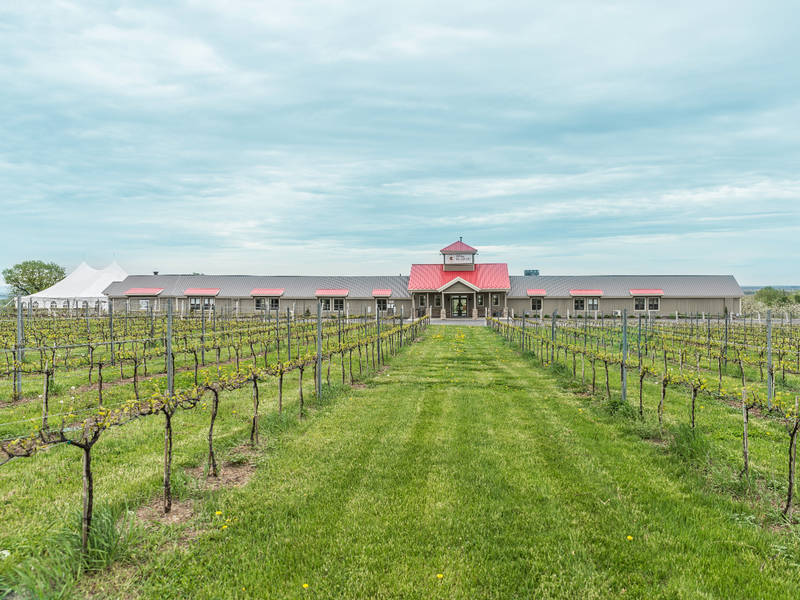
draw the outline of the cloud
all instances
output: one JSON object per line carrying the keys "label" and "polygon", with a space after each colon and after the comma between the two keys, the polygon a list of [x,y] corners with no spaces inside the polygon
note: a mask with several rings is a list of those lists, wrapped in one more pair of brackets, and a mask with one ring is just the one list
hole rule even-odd
{"label": "cloud", "polygon": [[515,270],[533,264],[548,272],[732,272],[748,284],[797,278],[790,256],[800,215],[798,87],[793,57],[800,51],[791,3],[742,2],[734,12],[725,2],[572,2],[432,3],[412,0],[393,6],[348,1],[269,3],[250,0],[121,3],[118,7],[84,1],[48,0],[0,5],[0,212],[0,248],[4,261],[17,262],[35,252],[67,264],[120,262],[131,271],[407,273],[409,263],[436,260],[436,250],[459,235],[478,246],[483,259],[508,261]]}

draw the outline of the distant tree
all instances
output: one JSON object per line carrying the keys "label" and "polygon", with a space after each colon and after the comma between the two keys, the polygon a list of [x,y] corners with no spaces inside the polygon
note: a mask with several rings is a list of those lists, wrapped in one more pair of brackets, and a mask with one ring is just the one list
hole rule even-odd
{"label": "distant tree", "polygon": [[11,295],[29,295],[45,289],[55,284],[66,276],[64,268],[54,263],[47,263],[37,260],[28,260],[15,265],[2,271],[3,278],[11,288]]}
{"label": "distant tree", "polygon": [[755,294],[755,299],[769,306],[779,306],[790,303],[791,299],[785,291],[774,288],[770,286],[768,286],[758,290]]}

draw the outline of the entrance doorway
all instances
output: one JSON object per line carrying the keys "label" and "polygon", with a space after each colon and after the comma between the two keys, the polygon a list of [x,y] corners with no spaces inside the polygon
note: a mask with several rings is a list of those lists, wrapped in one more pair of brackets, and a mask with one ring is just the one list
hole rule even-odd
{"label": "entrance doorway", "polygon": [[451,315],[454,317],[467,317],[467,295],[455,295],[451,297]]}

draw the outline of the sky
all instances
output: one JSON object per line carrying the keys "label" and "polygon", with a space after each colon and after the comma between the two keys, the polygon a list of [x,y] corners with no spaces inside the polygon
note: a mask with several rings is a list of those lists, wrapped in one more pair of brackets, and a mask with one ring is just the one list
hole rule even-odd
{"label": "sky", "polygon": [[412,262],[439,262],[438,249],[460,237],[478,249],[480,262],[507,262],[512,275],[536,267],[544,274],[734,274],[742,285],[800,284],[800,92],[798,16],[793,2],[711,1],[420,2],[209,0],[111,2],[41,0],[0,3],[0,269],[26,259],[52,260],[70,269],[82,261],[99,267],[116,259],[129,273],[168,272],[280,274],[408,274]]}

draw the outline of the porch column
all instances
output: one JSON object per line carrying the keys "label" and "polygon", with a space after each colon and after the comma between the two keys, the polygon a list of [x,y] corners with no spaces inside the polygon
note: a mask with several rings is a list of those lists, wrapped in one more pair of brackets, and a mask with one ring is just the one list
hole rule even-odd
{"label": "porch column", "polygon": [[503,297],[504,302],[503,307],[503,318],[507,318],[509,314],[508,312],[507,299],[507,293],[504,293],[504,299]]}
{"label": "porch column", "polygon": [[444,292],[441,292],[441,307],[440,316],[441,320],[446,318],[446,314]]}
{"label": "porch column", "polygon": [[477,301],[477,292],[473,292],[473,299],[472,318],[473,320],[477,320],[478,316]]}

